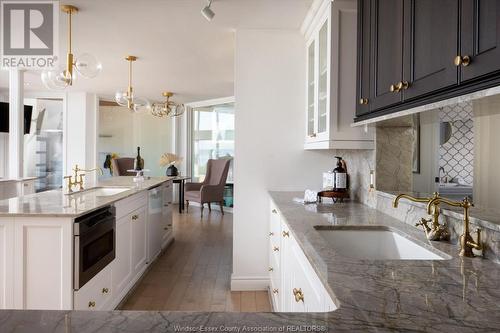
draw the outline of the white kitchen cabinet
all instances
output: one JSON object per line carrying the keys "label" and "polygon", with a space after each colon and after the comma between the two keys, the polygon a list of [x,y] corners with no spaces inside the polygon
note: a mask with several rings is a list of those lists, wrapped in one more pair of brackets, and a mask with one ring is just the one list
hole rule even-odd
{"label": "white kitchen cabinet", "polygon": [[131,254],[133,275],[141,274],[144,270],[147,264],[147,228],[146,211],[146,207],[141,207],[141,208],[133,212],[130,217],[131,221],[132,239],[131,245],[132,249]]}
{"label": "white kitchen cabinet", "polygon": [[356,57],[357,13],[355,1],[324,1],[314,14],[313,19],[304,26],[306,41],[306,97],[305,114],[306,130],[304,149],[374,149],[374,135],[371,129],[366,130],[358,127],[351,127],[355,116],[356,104]]}
{"label": "white kitchen cabinet", "polygon": [[34,194],[35,192],[35,180],[33,179],[29,179],[31,180],[25,180],[21,182],[21,195],[25,195]]}
{"label": "white kitchen cabinet", "polygon": [[120,299],[124,297],[128,290],[127,289],[132,279],[131,243],[132,236],[131,221],[128,215],[116,220],[116,241],[115,258],[112,264],[112,283],[113,297],[119,304]]}
{"label": "white kitchen cabinet", "polygon": [[12,273],[14,269],[14,223],[8,219],[0,218],[0,309],[12,309],[14,306],[14,300],[13,275]]}
{"label": "white kitchen cabinet", "polygon": [[74,299],[74,310],[87,310],[91,311],[104,310],[113,310],[109,307],[113,295],[111,269],[112,265],[109,265],[101,271],[76,292],[75,290]]}
{"label": "white kitchen cabinet", "polygon": [[[335,310],[336,306],[332,299],[288,227],[285,220],[280,218],[280,213],[271,200],[270,211],[270,226],[269,239],[270,237],[269,272],[270,282],[269,287],[274,311],[283,312],[326,312]],[[278,247],[279,251],[274,250]]]}
{"label": "white kitchen cabinet", "polygon": [[17,217],[10,220],[14,225],[14,268],[13,272],[14,282],[14,309],[35,309],[71,310],[73,306],[73,219],[67,218],[35,217]]}

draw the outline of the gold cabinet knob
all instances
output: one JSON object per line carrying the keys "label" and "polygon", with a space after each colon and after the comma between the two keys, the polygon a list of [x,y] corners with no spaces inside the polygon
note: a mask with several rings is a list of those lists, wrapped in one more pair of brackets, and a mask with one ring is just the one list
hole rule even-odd
{"label": "gold cabinet knob", "polygon": [[272,213],[275,214],[277,214],[277,210],[276,209],[272,209]]}
{"label": "gold cabinet knob", "polygon": [[268,271],[271,272],[274,270],[272,267],[269,267]]}
{"label": "gold cabinet knob", "polygon": [[304,295],[301,289],[302,288],[295,288],[293,289],[293,293],[296,302],[300,302],[300,301],[304,302]]}
{"label": "gold cabinet knob", "polygon": [[269,236],[273,236],[275,234],[273,232],[269,232]]}
{"label": "gold cabinet knob", "polygon": [[274,253],[275,252],[279,251],[279,247],[275,246],[273,248]]}
{"label": "gold cabinet knob", "polygon": [[290,236],[288,231],[283,231],[282,233],[283,237],[289,237]]}
{"label": "gold cabinet knob", "polygon": [[410,85],[408,81],[402,81],[398,84],[400,88],[401,91],[401,89],[406,90],[410,87]]}
{"label": "gold cabinet knob", "polygon": [[463,57],[459,55],[455,57],[454,62],[455,66],[460,66],[467,67],[471,62],[471,57],[467,55],[463,56]]}
{"label": "gold cabinet knob", "polygon": [[96,305],[95,301],[89,301],[88,306],[90,308],[94,308]]}
{"label": "gold cabinet knob", "polygon": [[107,288],[103,288],[102,291],[103,294],[105,294],[109,293],[109,289]]}
{"label": "gold cabinet knob", "polygon": [[397,85],[391,84],[389,90],[390,88],[390,92],[397,92]]}
{"label": "gold cabinet knob", "polygon": [[137,215],[133,215],[132,218],[132,220],[136,220],[140,217]]}
{"label": "gold cabinet knob", "polygon": [[359,104],[363,105],[367,105],[369,102],[370,101],[366,98],[360,98],[359,103]]}
{"label": "gold cabinet knob", "polygon": [[274,289],[272,290],[273,294],[278,294],[279,290],[278,289]]}

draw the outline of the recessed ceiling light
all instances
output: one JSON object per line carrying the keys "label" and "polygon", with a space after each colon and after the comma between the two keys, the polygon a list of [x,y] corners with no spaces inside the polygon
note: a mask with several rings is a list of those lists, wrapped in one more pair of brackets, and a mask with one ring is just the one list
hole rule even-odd
{"label": "recessed ceiling light", "polygon": [[201,11],[202,15],[209,21],[212,21],[213,17],[214,19],[215,14],[211,9],[212,0],[208,0],[208,5],[204,7]]}

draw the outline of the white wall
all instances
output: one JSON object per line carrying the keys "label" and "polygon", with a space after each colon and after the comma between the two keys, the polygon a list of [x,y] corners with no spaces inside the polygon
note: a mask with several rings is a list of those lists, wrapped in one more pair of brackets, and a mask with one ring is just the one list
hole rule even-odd
{"label": "white wall", "polygon": [[439,162],[439,120],[437,112],[424,112],[420,114],[420,174],[413,174],[413,191],[432,194],[436,189],[435,177],[438,176]]}
{"label": "white wall", "polygon": [[[100,158],[99,165],[102,167],[106,153],[116,153],[121,157],[135,157],[137,153],[136,147],[141,147],[141,155],[145,161],[145,169],[151,170],[145,175],[156,176],[165,176],[166,168],[160,166],[159,163],[160,156],[164,153],[173,151],[172,142],[172,119],[168,117],[159,118],[148,114],[137,114],[131,113],[126,107],[112,106],[101,106],[99,109],[99,131],[98,146],[97,150]],[[110,174],[106,170],[105,173]]]}
{"label": "white wall", "polygon": [[268,266],[268,229],[269,203],[268,190],[303,190],[307,188],[320,189],[322,180],[322,172],[334,168],[333,152],[304,151],[303,146],[305,134],[304,114],[305,68],[305,41],[298,31],[262,30],[238,30],[236,34],[235,49],[235,87],[236,109],[235,132],[235,199],[233,237],[233,265],[232,290],[248,290],[263,289],[267,286]]}

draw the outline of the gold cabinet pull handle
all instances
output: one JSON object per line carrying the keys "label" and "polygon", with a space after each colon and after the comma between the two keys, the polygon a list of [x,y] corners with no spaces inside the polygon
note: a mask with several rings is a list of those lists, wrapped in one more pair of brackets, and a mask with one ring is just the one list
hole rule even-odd
{"label": "gold cabinet pull handle", "polygon": [[406,90],[410,87],[410,85],[408,81],[403,81],[399,83],[400,89],[401,91],[401,89]]}
{"label": "gold cabinet pull handle", "polygon": [[94,308],[96,305],[95,301],[89,301],[88,306],[90,308]]}
{"label": "gold cabinet pull handle", "polygon": [[136,220],[140,217],[137,215],[133,215],[132,218],[132,220]]}
{"label": "gold cabinet pull handle", "polygon": [[390,88],[390,92],[398,92],[398,90],[397,85],[391,84],[389,90]]}
{"label": "gold cabinet pull handle", "polygon": [[277,210],[276,209],[272,209],[272,213],[277,214]]}
{"label": "gold cabinet pull handle", "polygon": [[278,289],[274,289],[271,291],[275,294],[278,294],[279,290]]}
{"label": "gold cabinet pull handle", "polygon": [[103,294],[105,294],[109,293],[109,289],[107,288],[103,288],[102,291]]}
{"label": "gold cabinet pull handle", "polygon": [[268,271],[271,272],[274,270],[272,267],[269,267]]}
{"label": "gold cabinet pull handle", "polygon": [[289,237],[290,236],[288,231],[283,231],[282,233],[283,237]]}
{"label": "gold cabinet pull handle", "polygon": [[275,234],[273,232],[269,232],[269,236],[273,236]]}
{"label": "gold cabinet pull handle", "polygon": [[457,55],[454,59],[454,63],[456,67],[460,66],[467,67],[471,62],[471,57],[467,55],[463,56]]}
{"label": "gold cabinet pull handle", "polygon": [[163,230],[168,230],[169,228],[168,227],[164,227]]}
{"label": "gold cabinet pull handle", "polygon": [[296,302],[300,302],[300,301],[304,302],[304,295],[300,287],[299,289],[295,288],[293,289],[293,293]]}
{"label": "gold cabinet pull handle", "polygon": [[278,250],[279,252],[279,247],[275,246],[273,247],[273,251],[277,252]]}
{"label": "gold cabinet pull handle", "polygon": [[366,98],[360,98],[359,103],[361,105],[367,105],[369,102],[370,101]]}

